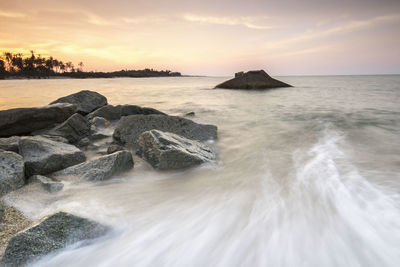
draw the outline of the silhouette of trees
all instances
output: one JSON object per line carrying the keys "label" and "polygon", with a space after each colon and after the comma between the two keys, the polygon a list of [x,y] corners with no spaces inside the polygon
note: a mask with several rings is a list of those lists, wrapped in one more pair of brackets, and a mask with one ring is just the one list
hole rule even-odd
{"label": "silhouette of trees", "polygon": [[79,62],[77,67],[70,61],[64,63],[63,61],[56,59],[51,56],[47,58],[40,55],[36,55],[32,49],[29,56],[25,56],[21,53],[4,52],[0,57],[0,80],[9,77],[36,78],[43,78],[51,76],[61,76],[73,78],[102,78],[125,77],[155,77],[178,76],[182,75],[178,72],[171,72],[170,70],[158,71],[153,69],[135,70],[124,70],[112,72],[83,72],[84,62]]}

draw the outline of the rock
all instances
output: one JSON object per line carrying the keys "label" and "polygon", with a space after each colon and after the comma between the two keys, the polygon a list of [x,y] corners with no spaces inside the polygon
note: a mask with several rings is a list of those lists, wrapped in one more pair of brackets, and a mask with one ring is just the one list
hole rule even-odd
{"label": "rock", "polygon": [[116,152],[119,151],[123,151],[124,149],[125,148],[121,146],[116,144],[111,144],[107,149],[107,154],[111,154]]}
{"label": "rock", "polygon": [[102,95],[96,92],[87,90],[84,90],[79,92],[57,99],[50,104],[59,103],[66,103],[75,104],[77,107],[77,112],[78,112],[85,115],[103,106],[107,105],[107,98]]}
{"label": "rock", "polygon": [[190,117],[191,117],[195,116],[195,112],[189,112],[184,115]]}
{"label": "rock", "polygon": [[130,116],[122,117],[115,129],[113,136],[115,140],[123,144],[137,144],[137,140],[140,134],[146,131],[153,130],[153,129],[177,134],[190,139],[203,141],[217,138],[217,127],[213,125],[208,125],[198,124],[188,119],[175,116],[151,115],[132,115]]}
{"label": "rock", "polygon": [[102,117],[94,117],[94,118],[90,120],[90,124],[91,123],[93,127],[98,128],[106,128],[110,126],[111,124],[108,120]]}
{"label": "rock", "polygon": [[3,220],[5,212],[5,211],[7,207],[1,200],[0,203],[0,233],[1,231],[1,227]]}
{"label": "rock", "polygon": [[82,139],[75,145],[78,147],[83,148],[81,147],[86,147],[90,145],[90,139],[86,137]]}
{"label": "rock", "polygon": [[68,140],[68,142],[73,144],[90,135],[90,127],[89,123],[87,119],[81,115],[76,113],[66,120],[66,121],[52,129],[46,132],[47,135],[53,136],[57,136],[62,137]]}
{"label": "rock", "polygon": [[147,131],[141,134],[138,140],[139,148],[139,154],[155,168],[160,170],[173,169],[179,169],[186,168],[215,160],[215,154],[211,148],[200,142],[188,139],[172,133],[168,133],[155,130]]}
{"label": "rock", "polygon": [[76,147],[72,145],[54,141],[40,136],[33,137],[22,137],[19,143],[19,153],[23,156],[25,163],[25,172],[28,177],[36,174],[48,174],[82,162],[86,160],[84,153]]}
{"label": "rock", "polygon": [[76,243],[80,241],[88,240],[100,237],[104,235],[109,231],[109,227],[100,224],[94,221],[63,212],[59,212],[47,218],[39,224],[25,231],[19,233],[10,240],[5,252],[2,263],[4,267],[15,266],[26,266],[38,260],[43,256],[72,244]]}
{"label": "rock", "polygon": [[12,151],[18,153],[18,143],[20,139],[20,137],[18,136],[11,136],[13,137],[4,138],[0,138],[0,149],[7,151]]}
{"label": "rock", "polygon": [[95,117],[102,117],[108,120],[119,120],[122,116],[137,115],[152,115],[150,114],[166,115],[166,114],[162,112],[155,109],[151,108],[142,107],[134,105],[119,105],[115,106],[111,105],[107,105],[87,115],[87,116],[89,120],[94,118]]}
{"label": "rock", "polygon": [[16,153],[9,151],[0,150],[0,195],[2,195],[20,188],[24,185],[24,181],[25,177],[24,172],[24,162],[22,157]]}
{"label": "rock", "polygon": [[96,181],[105,180],[110,178],[114,175],[133,168],[134,164],[131,153],[127,151],[122,151],[111,154],[103,156],[91,161],[85,162],[65,169],[51,174],[51,177],[61,179],[66,176],[77,176],[83,179],[92,181]]}
{"label": "rock", "polygon": [[14,135],[21,135],[28,134],[34,131],[50,127],[55,124],[63,122],[76,112],[76,106],[69,104],[56,104],[42,107],[28,108],[19,108],[0,111],[0,137],[8,137]]}
{"label": "rock", "polygon": [[234,78],[230,80],[224,82],[216,86],[216,88],[233,89],[264,89],[284,87],[291,87],[291,85],[285,83],[278,80],[274,79],[267,74],[264,70],[259,70],[255,71],[250,71],[246,73],[242,72],[236,73]]}
{"label": "rock", "polygon": [[39,175],[34,175],[29,179],[31,183],[32,182],[36,182],[40,183],[45,190],[51,193],[54,193],[59,191],[63,189],[64,185],[62,182],[55,181],[45,176]]}
{"label": "rock", "polygon": [[67,139],[61,136],[57,136],[44,134],[41,134],[40,136],[51,140],[56,142],[60,142],[68,144],[70,142]]}

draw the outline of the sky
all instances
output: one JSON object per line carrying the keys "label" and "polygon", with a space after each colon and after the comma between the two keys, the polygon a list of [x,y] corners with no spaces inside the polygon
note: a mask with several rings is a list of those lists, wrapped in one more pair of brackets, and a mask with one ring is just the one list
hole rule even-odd
{"label": "sky", "polygon": [[104,71],[151,68],[178,71],[190,75],[230,76],[240,70],[264,69],[272,75],[400,74],[400,0],[309,0],[305,1],[285,0],[248,0],[244,1],[212,0],[191,1],[187,0],[115,0],[111,1],[101,0],[0,0],[0,52],[6,51],[27,53],[31,50],[46,57],[50,55],[64,61],[83,62],[85,71]]}

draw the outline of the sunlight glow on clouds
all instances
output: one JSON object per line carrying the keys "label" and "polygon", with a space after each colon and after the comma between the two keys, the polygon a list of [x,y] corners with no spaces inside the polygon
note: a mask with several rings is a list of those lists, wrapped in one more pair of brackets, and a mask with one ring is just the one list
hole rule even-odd
{"label": "sunlight glow on clouds", "polygon": [[[251,0],[247,2],[217,1],[189,2],[180,0],[164,1],[156,0],[151,3],[139,0],[128,1],[117,0],[112,3],[108,1],[77,0],[63,1],[37,0],[33,6],[17,0],[4,0],[0,12],[0,51],[6,51],[27,53],[32,50],[45,56],[51,55],[66,61],[85,62],[85,70],[106,70],[150,68],[176,70],[185,74],[230,75],[239,70],[264,68],[276,75],[299,74],[329,74],[378,73],[400,73],[400,2],[393,0],[374,1],[370,0],[359,0],[331,2],[322,2],[315,0],[296,1],[292,0],[272,1]],[[371,68],[371,64],[380,68]]]}

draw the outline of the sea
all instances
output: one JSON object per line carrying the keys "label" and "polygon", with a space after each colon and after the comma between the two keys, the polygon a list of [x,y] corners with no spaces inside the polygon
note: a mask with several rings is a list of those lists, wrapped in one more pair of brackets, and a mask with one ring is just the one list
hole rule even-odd
{"label": "sea", "polygon": [[176,171],[157,171],[137,156],[134,156],[135,166],[132,170],[102,182],[66,182],[64,189],[53,195],[37,187],[28,186],[7,195],[4,199],[18,208],[29,218],[36,220],[60,210],[89,218],[110,226],[112,230],[106,236],[85,244],[72,244],[43,258],[31,266],[112,267],[116,266],[187,267],[221,266],[228,267],[244,266],[249,267],[393,267],[400,266],[400,75],[382,76],[325,76],[277,77],[295,87],[256,91],[213,89],[216,85],[229,77],[179,77],[155,78],[75,79],[10,80],[0,81],[0,110],[13,108],[45,105],[60,97],[82,90],[93,90],[107,97],[109,104],[131,104],[158,109],[171,115],[183,116],[189,112],[195,112],[194,122],[218,125],[218,138],[207,143],[218,152],[216,162],[189,169]]}

